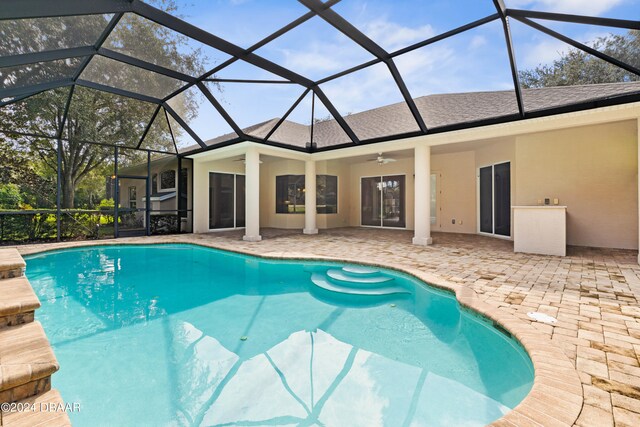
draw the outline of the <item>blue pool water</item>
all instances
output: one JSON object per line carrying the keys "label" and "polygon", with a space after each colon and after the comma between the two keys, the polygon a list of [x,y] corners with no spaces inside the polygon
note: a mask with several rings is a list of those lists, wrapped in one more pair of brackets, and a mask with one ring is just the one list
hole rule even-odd
{"label": "blue pool water", "polygon": [[379,297],[344,296],[317,288],[310,279],[345,266],[322,262],[269,261],[191,245],[159,245],[155,246],[106,246],[44,253],[27,258],[27,275],[43,305],[36,315],[45,328],[61,366],[52,381],[67,403],[78,402],[82,410],[69,415],[76,426],[246,425],[403,426],[481,426],[501,417],[525,397],[533,383],[533,367],[524,349],[480,317],[461,309],[453,296],[397,272],[382,270],[378,275],[410,293]]}

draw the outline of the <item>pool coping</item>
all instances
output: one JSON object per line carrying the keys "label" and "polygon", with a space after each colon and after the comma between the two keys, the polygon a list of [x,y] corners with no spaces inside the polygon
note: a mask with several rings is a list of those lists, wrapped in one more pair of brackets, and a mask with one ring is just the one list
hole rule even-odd
{"label": "pool coping", "polygon": [[430,286],[453,293],[461,306],[478,313],[509,333],[519,342],[526,351],[532,362],[534,370],[534,383],[528,394],[514,409],[489,425],[498,427],[533,426],[572,426],[580,414],[584,403],[582,385],[578,373],[570,359],[546,336],[524,321],[482,300],[474,290],[465,286],[447,281],[436,275],[421,270],[400,265],[388,265],[378,262],[368,262],[360,259],[332,257],[300,252],[262,252],[228,248],[211,242],[177,239],[168,242],[150,241],[133,241],[67,242],[60,244],[49,244],[26,247],[15,246],[22,255],[26,256],[67,249],[85,247],[124,245],[155,245],[186,244],[236,253],[265,259],[344,262],[361,265],[381,267],[409,274]]}

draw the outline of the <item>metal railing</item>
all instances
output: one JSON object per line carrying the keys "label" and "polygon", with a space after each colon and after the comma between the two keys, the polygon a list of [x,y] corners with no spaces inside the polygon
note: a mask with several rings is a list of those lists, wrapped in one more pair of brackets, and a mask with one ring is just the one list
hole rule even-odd
{"label": "metal railing", "polygon": [[[16,243],[50,241],[57,241],[57,209],[39,209],[33,210],[0,211],[0,243]],[[60,210],[60,238],[66,240],[91,239],[114,237],[113,228],[114,215],[112,210],[73,210]]]}
{"label": "metal railing", "polygon": [[[0,211],[0,244],[11,244],[35,242],[48,242],[58,240],[57,231],[57,209],[36,209],[34,210],[22,210]],[[115,234],[114,220],[115,210],[93,210],[69,209],[60,211],[60,240],[84,240],[114,238]],[[150,210],[149,235],[172,234],[191,232],[192,226],[192,210]],[[132,215],[136,213],[129,209],[119,208],[118,219],[121,230],[126,233],[126,224],[134,228]],[[143,219],[139,227],[144,231],[140,235],[146,234]]]}

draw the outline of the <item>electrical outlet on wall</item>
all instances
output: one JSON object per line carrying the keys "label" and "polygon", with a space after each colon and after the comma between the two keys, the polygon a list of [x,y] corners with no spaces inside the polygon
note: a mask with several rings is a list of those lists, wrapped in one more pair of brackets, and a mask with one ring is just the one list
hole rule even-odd
{"label": "electrical outlet on wall", "polygon": [[456,220],[454,219],[452,219],[452,224],[456,224]]}

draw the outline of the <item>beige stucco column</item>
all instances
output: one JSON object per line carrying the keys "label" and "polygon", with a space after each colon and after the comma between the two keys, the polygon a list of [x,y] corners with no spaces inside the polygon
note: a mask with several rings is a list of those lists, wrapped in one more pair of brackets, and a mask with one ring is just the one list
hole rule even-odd
{"label": "beige stucco column", "polygon": [[313,160],[307,160],[305,163],[305,226],[303,230],[303,234],[316,234],[318,233],[316,216],[317,218],[316,201],[316,162]]}
{"label": "beige stucco column", "polygon": [[415,147],[414,153],[415,173],[415,188],[414,192],[415,208],[415,222],[413,244],[425,246],[432,243],[431,233],[430,210],[431,189],[430,180],[430,159],[431,151],[430,146],[420,144]]}
{"label": "beige stucco column", "polygon": [[249,147],[245,154],[245,186],[246,184],[245,197],[246,216],[245,223],[245,234],[242,239],[246,241],[256,242],[261,240],[259,210],[260,212],[260,193],[259,189],[260,185],[260,166],[259,153],[255,147]]}

